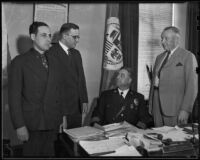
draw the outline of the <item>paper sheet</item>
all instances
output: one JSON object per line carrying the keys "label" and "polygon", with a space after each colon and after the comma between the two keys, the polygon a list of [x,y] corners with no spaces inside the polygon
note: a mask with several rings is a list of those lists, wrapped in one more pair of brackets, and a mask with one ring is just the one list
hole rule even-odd
{"label": "paper sheet", "polygon": [[115,150],[115,153],[113,153],[102,155],[103,156],[142,156],[137,150],[135,147],[126,145],[124,145]]}
{"label": "paper sheet", "polygon": [[161,134],[163,135],[163,139],[167,139],[168,138],[172,139],[172,141],[186,141],[184,140],[192,138],[192,135],[188,134],[185,132],[181,130],[177,130],[173,131],[166,133]]}
{"label": "paper sheet", "polygon": [[125,144],[123,139],[121,138],[109,138],[109,139],[97,141],[79,141],[80,146],[89,154],[101,153],[104,152],[113,151]]}
{"label": "paper sheet", "polygon": [[176,130],[176,129],[177,128],[168,126],[164,126],[162,127],[152,128],[153,130],[158,131],[163,133],[167,133],[171,131]]}

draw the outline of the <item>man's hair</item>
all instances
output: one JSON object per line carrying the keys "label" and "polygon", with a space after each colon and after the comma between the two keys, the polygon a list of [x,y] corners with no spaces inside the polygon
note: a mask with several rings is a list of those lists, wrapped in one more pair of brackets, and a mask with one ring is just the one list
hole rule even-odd
{"label": "man's hair", "polygon": [[175,34],[180,36],[180,31],[177,27],[173,26],[169,26],[165,28],[164,28],[163,32],[169,30],[170,30],[175,33]]}
{"label": "man's hair", "polygon": [[60,34],[70,31],[72,29],[79,29],[79,26],[73,23],[65,23],[61,26],[60,30]]}
{"label": "man's hair", "polygon": [[29,32],[30,36],[32,34],[37,34],[38,30],[38,28],[42,26],[45,26],[49,27],[46,23],[37,21],[36,21],[32,23],[29,28]]}
{"label": "man's hair", "polygon": [[129,67],[124,66],[120,68],[120,70],[124,69],[129,73],[129,77],[133,80],[133,72],[131,68]]}

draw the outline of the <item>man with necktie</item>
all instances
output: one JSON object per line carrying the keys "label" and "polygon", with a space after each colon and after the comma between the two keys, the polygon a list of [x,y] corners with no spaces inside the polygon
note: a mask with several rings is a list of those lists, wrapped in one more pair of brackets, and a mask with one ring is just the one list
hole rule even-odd
{"label": "man with necktie", "polygon": [[161,35],[161,42],[163,47],[165,51],[157,56],[154,67],[149,99],[149,112],[153,115],[154,121],[154,126],[158,127],[166,125],[169,126],[174,126],[180,124],[186,124],[188,120],[189,115],[192,111],[193,107],[197,94],[198,88],[197,75],[196,71],[197,63],[196,59],[193,53],[180,47],[179,48],[180,37],[180,33],[179,29],[173,26],[169,26],[171,27],[166,27],[163,31]]}
{"label": "man with necktie", "polygon": [[83,68],[81,55],[79,51],[75,49],[76,46],[79,41],[80,35],[79,30],[79,26],[73,23],[65,23],[61,26],[60,31],[60,39],[58,43],[52,46],[48,52],[48,54],[53,55],[59,62],[61,70],[59,71],[61,72],[63,76],[62,93],[63,109],[62,114],[63,112],[63,123],[62,127],[65,128],[69,128],[80,127],[82,124],[82,114],[86,114],[88,110],[88,97],[87,93],[86,82]]}
{"label": "man with necktie", "polygon": [[8,90],[9,106],[11,117],[12,122],[15,129],[18,137],[23,143],[23,157],[54,157],[54,141],[56,140],[59,127],[62,122],[61,107],[62,107],[61,102],[61,76],[59,66],[57,61],[50,55],[46,56],[45,52],[50,48],[51,42],[51,34],[49,26],[43,22],[33,22],[29,28],[29,33],[31,38],[33,42],[33,48],[21,55],[16,56],[11,63],[11,69],[9,75],[9,88]]}
{"label": "man with necktie", "polygon": [[101,125],[103,125],[120,122],[125,121],[126,121],[131,124],[143,129],[148,128],[152,121],[151,122],[151,117],[148,113],[148,109],[146,106],[143,95],[132,90],[130,88],[132,81],[132,71],[129,67],[124,67],[120,69],[116,78],[116,84],[117,88],[115,89],[108,90],[101,93],[98,104],[95,108],[92,117],[91,124],[97,123]]}

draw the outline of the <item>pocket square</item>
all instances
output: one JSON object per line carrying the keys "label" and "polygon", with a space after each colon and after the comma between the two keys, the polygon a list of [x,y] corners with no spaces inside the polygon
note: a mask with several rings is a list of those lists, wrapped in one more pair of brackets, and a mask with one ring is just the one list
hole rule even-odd
{"label": "pocket square", "polygon": [[183,66],[183,64],[179,62],[179,63],[175,65],[177,66]]}

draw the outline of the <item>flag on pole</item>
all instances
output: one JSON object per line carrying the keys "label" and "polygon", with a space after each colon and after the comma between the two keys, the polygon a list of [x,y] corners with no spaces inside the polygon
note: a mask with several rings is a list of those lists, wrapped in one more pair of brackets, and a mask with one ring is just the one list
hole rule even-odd
{"label": "flag on pole", "polygon": [[[5,16],[4,10],[4,6],[2,3],[2,66],[3,74],[5,69],[6,71],[7,65],[7,30]],[[4,76],[4,74],[2,75]]]}
{"label": "flag on pole", "polygon": [[114,88],[115,86],[115,74],[123,65],[123,57],[121,45],[121,38],[120,25],[118,16],[119,4],[107,4],[107,14],[106,29],[104,47],[103,59],[102,78],[100,91],[102,91]]}

